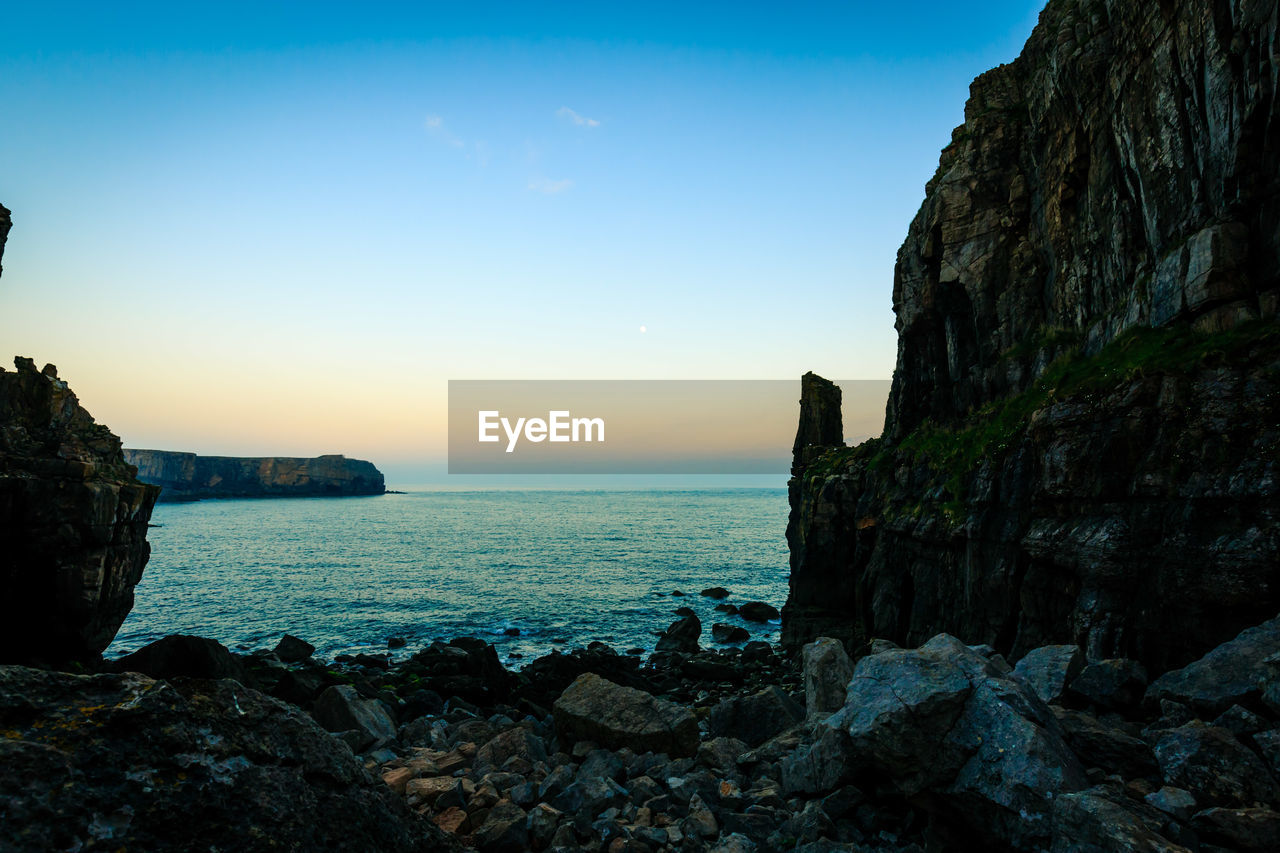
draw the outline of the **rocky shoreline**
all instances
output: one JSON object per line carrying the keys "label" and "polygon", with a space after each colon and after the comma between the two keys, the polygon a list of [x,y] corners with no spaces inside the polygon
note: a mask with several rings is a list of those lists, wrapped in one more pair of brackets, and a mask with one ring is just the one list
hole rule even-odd
{"label": "rocky shoreline", "polygon": [[[638,659],[602,645],[539,657],[519,672],[504,669],[493,646],[473,637],[433,642],[398,664],[376,654],[317,661],[308,643],[287,634],[275,648],[239,656],[210,639],[167,637],[90,675],[0,667],[0,721],[7,757],[0,802],[14,832],[4,850],[84,849],[126,838],[149,849],[181,849],[186,838],[222,838],[228,849],[472,849],[482,851],[913,851],[962,849],[1204,851],[1277,849],[1280,833],[1280,618],[1251,629],[1193,664],[1150,681],[1141,664],[1127,660],[1088,660],[1075,645],[1032,650],[1012,668],[996,651],[942,635],[911,651],[877,639],[854,664],[839,641],[819,638],[794,658],[758,641],[741,649],[699,650],[683,618],[665,636],[684,634],[686,647]],[[172,808],[189,810],[180,829],[171,823]]]}

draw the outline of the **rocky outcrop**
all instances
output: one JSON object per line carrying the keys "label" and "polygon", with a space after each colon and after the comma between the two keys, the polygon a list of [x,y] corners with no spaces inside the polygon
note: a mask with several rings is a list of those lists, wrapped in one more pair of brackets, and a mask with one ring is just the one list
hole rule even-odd
{"label": "rocky outcrop", "polygon": [[[4,249],[8,234],[12,226],[11,211],[0,204],[0,259],[3,258]],[[4,268],[0,265],[0,274]]]}
{"label": "rocky outcrop", "polygon": [[377,495],[385,492],[384,476],[371,462],[349,459],[341,455],[325,455],[313,458],[273,457],[235,457],[201,456],[193,453],[153,450],[127,449],[123,452],[129,463],[137,466],[139,480],[162,487],[161,501],[230,497],[333,496]]}
{"label": "rocky outcrop", "polygon": [[133,673],[84,676],[3,665],[0,669],[0,812],[4,817],[6,850],[29,851],[97,849],[180,850],[306,850],[327,849],[425,851],[460,849],[431,824],[418,818],[360,765],[348,748],[299,711],[230,680],[163,682]]}
{"label": "rocky outcrop", "polygon": [[150,555],[145,532],[159,489],[139,482],[122,454],[120,440],[106,427],[95,422],[51,364],[38,371],[30,358],[16,358],[16,372],[0,372],[0,661],[57,663],[97,657],[110,643],[133,605],[133,590]]}
{"label": "rocky outcrop", "polygon": [[[974,80],[966,109],[898,256],[894,284],[898,358],[883,437],[853,448],[797,449],[791,487],[791,596],[784,612],[783,639],[793,647],[822,634],[856,645],[874,636],[915,646],[941,630],[1016,656],[1047,643],[1081,644],[1090,658],[1134,657],[1155,673],[1183,664],[1280,609],[1280,327],[1280,117],[1275,113],[1279,24],[1274,3],[1249,0],[1195,4],[1052,0],[1019,58]],[[814,381],[806,383],[800,432],[814,435],[812,411],[829,405]]]}

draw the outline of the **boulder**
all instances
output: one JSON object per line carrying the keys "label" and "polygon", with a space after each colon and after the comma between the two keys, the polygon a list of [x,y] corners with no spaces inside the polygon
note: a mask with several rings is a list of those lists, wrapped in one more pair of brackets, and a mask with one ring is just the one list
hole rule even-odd
{"label": "boulder", "polygon": [[696,615],[692,614],[680,619],[670,625],[659,639],[656,645],[656,652],[672,651],[693,653],[699,650],[699,639],[701,632],[701,623]]}
{"label": "boulder", "polygon": [[474,842],[480,853],[523,853],[528,850],[528,839],[527,816],[523,809],[511,802],[503,800],[496,804],[489,812],[483,823],[474,833]]}
{"label": "boulder", "polygon": [[1014,668],[1014,676],[1025,683],[1046,703],[1055,703],[1065,695],[1068,684],[1078,676],[1085,667],[1085,656],[1077,645],[1051,645],[1034,649],[1022,657]]}
{"label": "boulder", "polygon": [[1153,749],[1166,783],[1192,792],[1199,802],[1226,807],[1250,806],[1260,803],[1274,805],[1280,802],[1280,787],[1259,758],[1239,742],[1228,730],[1210,726],[1197,721],[1163,733]]}
{"label": "boulder", "polygon": [[752,695],[731,697],[717,704],[710,712],[707,723],[709,732],[716,737],[730,737],[738,739],[751,747],[758,746],[783,731],[803,721],[804,710],[776,685],[772,685]]}
{"label": "boulder", "polygon": [[386,785],[366,771],[348,749],[300,711],[230,680],[168,683],[134,673],[84,676],[0,666],[0,802],[4,803],[4,837],[0,847],[20,851],[88,849],[171,851],[206,849],[249,851],[330,849],[338,838],[347,849],[395,851],[440,851],[458,849],[427,822],[418,820]]}
{"label": "boulder", "polygon": [[1053,711],[1061,726],[1069,746],[1085,767],[1098,767],[1109,773],[1118,774],[1127,779],[1153,774],[1158,768],[1150,746],[1144,741],[1113,725],[1108,725],[1086,712],[1054,707]]}
{"label": "boulder", "polygon": [[703,596],[719,600],[726,598],[730,595],[729,590],[718,586],[702,590],[700,594]]}
{"label": "boulder", "polygon": [[853,664],[839,639],[821,637],[806,645],[802,649],[802,662],[807,714],[809,718],[828,715],[844,707],[847,687],[853,673]]}
{"label": "boulder", "polygon": [[1252,808],[1230,809],[1214,807],[1196,814],[1192,822],[1193,827],[1203,841],[1245,853],[1274,853],[1280,849],[1280,813],[1264,808]]}
{"label": "boulder", "polygon": [[635,752],[664,752],[672,756],[692,756],[698,747],[698,728],[695,716],[688,710],[639,690],[618,685],[592,673],[586,673],[575,680],[554,703],[553,715],[557,732],[564,743],[591,741],[611,749],[629,748]]}
{"label": "boulder", "polygon": [[1103,709],[1119,711],[1129,711],[1136,708],[1142,700],[1148,681],[1146,670],[1139,662],[1126,659],[1109,659],[1086,665],[1076,677],[1069,682],[1068,690],[1073,696]]}
{"label": "boulder", "polygon": [[1155,680],[1146,691],[1145,702],[1154,708],[1163,699],[1177,701],[1191,706],[1207,718],[1212,718],[1235,704],[1249,705],[1260,696],[1265,669],[1264,661],[1269,657],[1280,653],[1280,617],[1271,620],[1243,631],[1233,639],[1216,647],[1199,659],[1181,668],[1166,673]]}
{"label": "boulder", "polygon": [[315,651],[315,647],[309,643],[293,635],[285,634],[275,647],[273,651],[282,662],[289,663],[297,663],[309,658]]}
{"label": "boulder", "polygon": [[229,678],[244,682],[246,678],[244,668],[240,660],[225,647],[212,639],[187,635],[169,635],[113,662],[112,669],[118,672],[139,672],[158,679],[170,679],[182,677],[209,679]]}
{"label": "boulder", "polygon": [[[96,661],[110,644],[133,605],[133,592],[148,559],[147,526],[160,489],[141,483],[124,458],[119,439],[90,415],[50,364],[41,372],[30,358],[16,358],[16,372],[0,370],[0,556],[0,662],[60,664],[71,661]],[[0,216],[0,232],[7,222]]]}
{"label": "boulder", "polygon": [[979,655],[953,637],[942,633],[917,650],[892,650],[862,658],[855,667],[844,708],[824,723],[849,734],[851,762],[881,775],[908,797],[930,791],[980,834],[1006,844],[1040,845],[1050,836],[1050,808],[1056,797],[1086,787],[1085,771],[1065,743],[1059,725],[1047,706],[1023,683],[1011,677],[1004,667]]}
{"label": "boulder", "polygon": [[781,778],[784,792],[788,794],[818,794],[835,790],[855,770],[848,736],[842,729],[821,725],[816,729],[816,737],[803,742],[792,752],[784,758],[781,767]]}
{"label": "boulder", "polygon": [[1079,853],[1083,851],[1102,853],[1192,853],[1187,848],[1176,844],[1151,829],[1145,821],[1128,809],[1098,792],[1092,790],[1065,794],[1055,799],[1052,806],[1052,853]]}
{"label": "boulder", "polygon": [[313,711],[316,721],[326,730],[335,733],[353,731],[357,733],[358,749],[380,746],[395,739],[397,730],[395,722],[379,700],[364,698],[350,685],[334,685],[324,690],[317,699]]}
{"label": "boulder", "polygon": [[764,622],[775,621],[781,618],[780,612],[773,606],[764,602],[754,601],[739,606],[738,615],[749,621],[758,622]]}
{"label": "boulder", "polygon": [[712,636],[715,641],[719,643],[729,643],[744,642],[750,639],[750,634],[744,627],[721,623],[715,623],[712,627]]}
{"label": "boulder", "polygon": [[517,726],[499,734],[486,741],[477,752],[474,764],[475,775],[480,776],[501,769],[506,762],[513,757],[522,759],[530,765],[547,759],[546,747],[543,741],[526,728]]}

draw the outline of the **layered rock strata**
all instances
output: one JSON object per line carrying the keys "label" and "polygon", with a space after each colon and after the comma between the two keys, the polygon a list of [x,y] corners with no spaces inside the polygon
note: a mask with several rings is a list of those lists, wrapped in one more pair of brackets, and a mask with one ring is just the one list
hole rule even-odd
{"label": "layered rock strata", "polygon": [[[1131,656],[1157,671],[1184,663],[1280,609],[1280,330],[1280,123],[1276,116],[1278,12],[1270,1],[1186,4],[1053,0],[1017,60],[980,76],[898,256],[893,288],[900,345],[883,438],[847,449],[829,432],[827,452],[798,448],[791,490],[791,596],[784,614],[784,641],[794,646],[823,633],[855,645],[875,636],[915,645],[942,631],[1016,655],[1048,643],[1079,643],[1092,658]],[[800,433],[811,433],[805,406],[823,406],[816,383],[809,383]]]}
{"label": "layered rock strata", "polygon": [[235,457],[205,456],[183,452],[137,449],[125,449],[125,458],[137,467],[140,480],[162,487],[161,501],[230,497],[337,496],[375,495],[385,493],[384,476],[372,463],[336,455],[324,455],[312,458],[278,457]]}

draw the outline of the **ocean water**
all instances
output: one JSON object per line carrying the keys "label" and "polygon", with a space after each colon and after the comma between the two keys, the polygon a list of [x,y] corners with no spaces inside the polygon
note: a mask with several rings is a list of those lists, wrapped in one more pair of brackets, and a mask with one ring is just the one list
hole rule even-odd
{"label": "ocean water", "polygon": [[755,639],[777,640],[779,624],[758,625],[713,611],[715,601],[697,594],[706,587],[723,586],[732,592],[728,604],[761,599],[781,608],[787,591],[786,489],[751,488],[692,490],[427,490],[365,498],[220,500],[157,505],[149,538],[153,552],[136,592],[136,604],[106,655],[120,656],[166,634],[187,633],[210,637],[240,651],[273,646],[285,631],[309,640],[326,659],[343,652],[384,652],[389,636],[407,637],[409,646],[392,654],[402,658],[433,639],[470,635],[495,643],[503,660],[515,667],[555,648],[566,650],[598,639],[618,649],[655,647],[656,633],[673,621],[676,607],[692,606],[704,624],[703,646],[711,646],[710,626],[715,621],[744,625]]}

